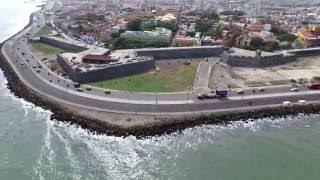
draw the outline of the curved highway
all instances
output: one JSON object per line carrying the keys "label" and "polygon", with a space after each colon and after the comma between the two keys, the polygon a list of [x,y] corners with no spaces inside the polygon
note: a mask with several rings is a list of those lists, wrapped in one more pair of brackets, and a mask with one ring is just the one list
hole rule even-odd
{"label": "curved highway", "polygon": [[[35,13],[36,19],[32,25],[14,37],[5,42],[1,50],[12,67],[19,77],[24,83],[35,91],[40,93],[53,99],[64,103],[102,111],[136,114],[148,114],[193,113],[209,111],[222,111],[235,110],[244,108],[261,107],[279,105],[284,101],[289,101],[296,102],[301,99],[309,101],[316,101],[320,100],[319,91],[310,91],[304,86],[299,87],[301,92],[288,92],[291,86],[283,86],[266,88],[266,93],[253,93],[251,89],[245,90],[245,95],[240,96],[232,91],[229,99],[217,99],[201,101],[197,100],[194,92],[166,93],[135,93],[116,91],[112,91],[112,95],[105,95],[103,90],[95,88],[91,91],[77,92],[74,88],[71,81],[57,75],[50,71],[37,60],[29,49],[27,42],[28,37],[36,33],[45,23],[43,10]],[[36,73],[37,68],[33,66],[42,65],[41,71]],[[213,58],[210,62],[215,60]]]}

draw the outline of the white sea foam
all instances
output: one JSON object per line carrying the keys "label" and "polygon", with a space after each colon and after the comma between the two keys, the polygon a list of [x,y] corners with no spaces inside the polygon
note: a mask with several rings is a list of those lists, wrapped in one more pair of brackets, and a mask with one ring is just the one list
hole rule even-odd
{"label": "white sea foam", "polygon": [[47,175],[54,176],[56,173],[56,168],[55,157],[56,155],[54,151],[51,146],[51,132],[50,119],[48,118],[46,122],[46,133],[44,137],[44,143],[41,149],[39,158],[37,162],[37,167],[34,168],[36,174],[39,178],[40,180],[44,180],[47,178],[43,175],[45,174]]}
{"label": "white sea foam", "polygon": [[99,173],[94,169],[88,169],[90,175],[99,174],[102,178],[113,179],[156,179],[155,176],[167,173],[162,170],[166,169],[164,164],[160,163],[165,161],[174,166],[175,160],[185,151],[189,149],[197,150],[198,146],[209,143],[213,144],[222,137],[227,136],[232,136],[238,131],[243,131],[253,133],[270,128],[277,129],[292,125],[301,121],[303,116],[304,120],[308,117],[320,117],[319,115],[314,115],[306,116],[300,113],[299,115],[285,118],[278,118],[274,119],[270,118],[235,122],[228,125],[207,125],[191,128],[184,130],[180,133],[173,133],[169,135],[140,139],[130,136],[125,138],[103,135],[99,135],[83,129],[77,126],[66,123],[58,122],[54,121],[54,126],[65,131],[69,141],[75,141],[83,144],[92,159],[93,167],[98,167]]}
{"label": "white sea foam", "polygon": [[78,180],[83,179],[80,172],[81,172],[80,166],[79,168],[80,163],[75,154],[73,153],[71,144],[70,144],[69,140],[61,135],[61,134],[56,128],[54,124],[55,123],[54,121],[50,121],[49,124],[51,128],[53,133],[58,137],[61,142],[63,142],[67,157],[65,158],[69,161],[71,168],[72,173],[72,177],[74,180]]}

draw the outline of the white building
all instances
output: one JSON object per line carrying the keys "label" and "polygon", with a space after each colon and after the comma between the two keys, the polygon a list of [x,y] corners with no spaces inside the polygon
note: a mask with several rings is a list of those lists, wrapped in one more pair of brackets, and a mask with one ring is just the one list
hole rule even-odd
{"label": "white building", "polygon": [[271,32],[267,31],[261,31],[260,34],[261,37],[265,42],[276,41],[276,36],[273,36],[275,35]]}
{"label": "white building", "polygon": [[171,40],[172,35],[172,31],[165,28],[162,28],[158,27],[154,30],[150,31],[127,31],[121,34],[121,37],[129,38],[133,38],[145,40],[157,40],[167,42],[169,43]]}
{"label": "white building", "polygon": [[95,39],[90,33],[86,33],[86,34],[80,36],[80,39],[86,42],[94,42],[95,40]]}

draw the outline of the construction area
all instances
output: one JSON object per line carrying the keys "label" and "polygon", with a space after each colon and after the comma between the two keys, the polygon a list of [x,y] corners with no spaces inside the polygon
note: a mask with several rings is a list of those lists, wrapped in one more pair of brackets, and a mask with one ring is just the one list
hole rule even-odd
{"label": "construction area", "polygon": [[213,66],[211,72],[209,83],[209,87],[214,89],[220,87],[237,88],[254,87],[265,86],[286,85],[292,82],[305,83],[320,79],[320,56],[315,56],[313,57],[301,57],[297,58],[297,61],[277,66],[270,67],[264,68],[254,68],[236,67],[232,67],[226,64],[222,63]]}

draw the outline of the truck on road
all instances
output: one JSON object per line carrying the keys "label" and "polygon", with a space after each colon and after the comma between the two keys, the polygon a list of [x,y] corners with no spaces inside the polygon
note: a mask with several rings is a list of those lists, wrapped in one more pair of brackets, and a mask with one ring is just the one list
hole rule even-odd
{"label": "truck on road", "polygon": [[214,90],[209,93],[201,93],[197,95],[197,98],[201,100],[208,99],[224,98],[228,96],[228,91],[226,90]]}
{"label": "truck on road", "polygon": [[215,90],[216,95],[221,98],[229,96],[228,95],[228,91],[226,90]]}

